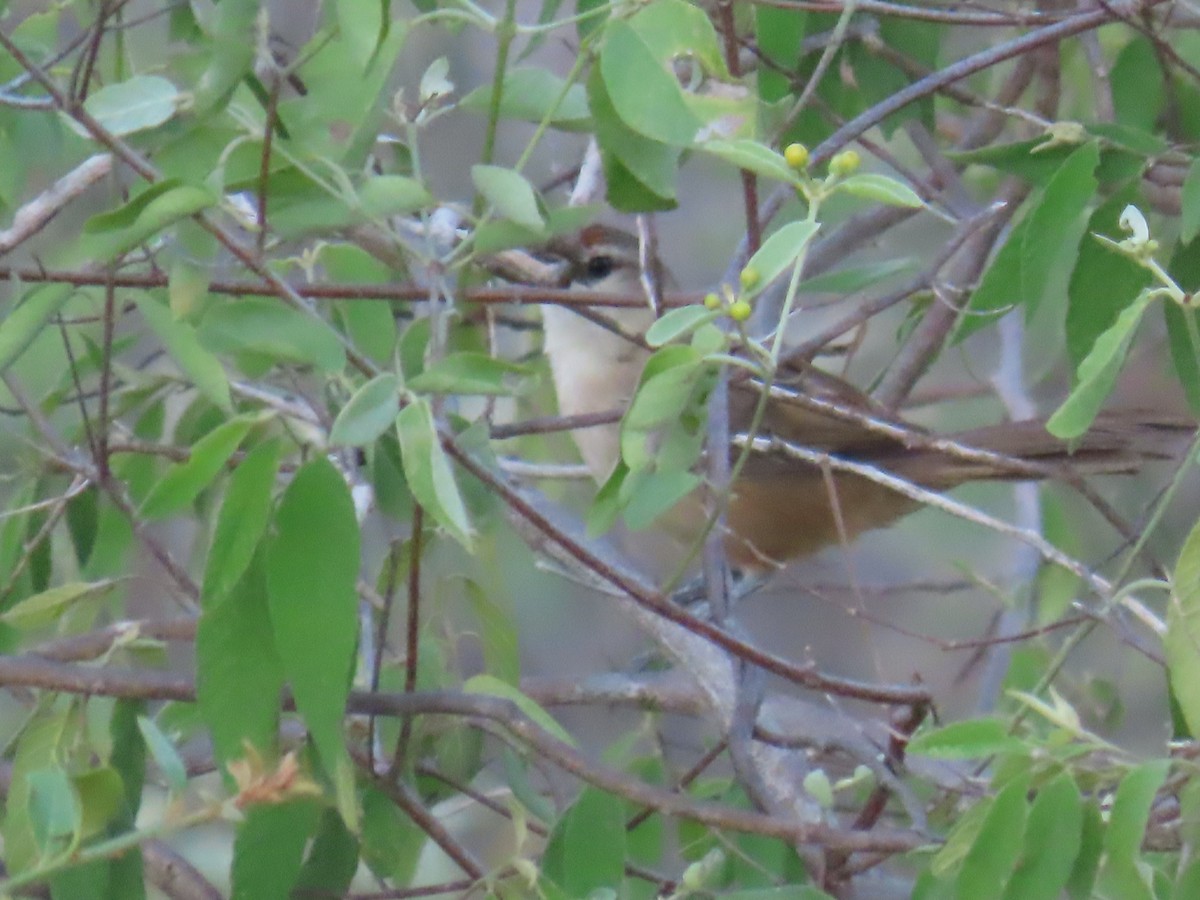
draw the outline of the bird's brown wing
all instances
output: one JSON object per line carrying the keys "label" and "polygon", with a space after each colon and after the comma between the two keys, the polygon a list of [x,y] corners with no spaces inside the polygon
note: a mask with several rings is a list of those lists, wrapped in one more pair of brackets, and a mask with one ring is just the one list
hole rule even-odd
{"label": "bird's brown wing", "polygon": [[[803,447],[854,459],[869,459],[904,452],[928,433],[892,414],[848,382],[809,365],[791,365],[779,372],[757,433],[763,436],[774,436]],[[750,426],[764,385],[755,380],[744,378],[734,380],[730,394],[730,423],[732,434],[744,433]],[[797,462],[778,454],[753,454],[745,470],[747,477],[769,477],[795,469]],[[872,428],[864,424],[864,418],[885,427]]]}

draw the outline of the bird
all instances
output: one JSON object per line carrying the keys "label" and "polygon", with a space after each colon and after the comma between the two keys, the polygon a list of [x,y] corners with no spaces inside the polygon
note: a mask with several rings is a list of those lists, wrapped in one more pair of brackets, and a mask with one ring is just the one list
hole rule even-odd
{"label": "bird", "polygon": [[[777,370],[758,433],[767,447],[788,443],[869,467],[931,491],[944,492],[967,482],[1135,472],[1146,459],[1169,458],[1169,437],[1195,430],[1195,423],[1170,415],[1137,410],[1101,415],[1085,436],[1069,445],[1047,433],[1042,420],[1007,422],[948,435],[933,435],[884,408],[852,384],[805,361],[793,361]],[[919,500],[863,475],[797,459],[793,454],[770,450],[751,453],[729,493],[724,547],[730,564],[741,573],[759,575],[891,523],[923,506]],[[651,350],[641,338],[657,316],[648,302],[644,307],[619,307],[604,317],[574,307],[547,305],[542,307],[543,343],[562,416],[578,416],[627,409]],[[609,225],[593,224],[567,239],[556,239],[545,249],[562,260],[561,283],[575,289],[644,297],[642,255],[637,237]],[[581,457],[596,482],[603,483],[617,466],[621,451],[620,424],[611,421],[571,432]],[[700,488],[664,517],[665,529],[685,543],[698,534],[712,506],[711,492]],[[765,385],[740,370],[729,385],[730,433],[746,432]],[[949,451],[938,437],[982,453],[964,454]],[[669,285],[670,277],[653,258],[649,268]]]}

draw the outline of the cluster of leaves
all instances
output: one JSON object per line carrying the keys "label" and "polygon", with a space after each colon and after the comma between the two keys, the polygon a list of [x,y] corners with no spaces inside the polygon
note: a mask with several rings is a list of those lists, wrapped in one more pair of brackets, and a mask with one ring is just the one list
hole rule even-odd
{"label": "cluster of leaves", "polygon": [[[502,597],[499,503],[481,481],[493,468],[485,412],[504,397],[523,409],[538,367],[500,357],[470,315],[444,309],[484,254],[541,241],[577,226],[594,212],[555,202],[523,174],[549,129],[593,135],[601,152],[609,205],[631,213],[670,209],[679,201],[680,170],[697,158],[757,177],[804,207],[753,253],[738,293],[663,316],[646,337],[656,350],[622,426],[622,461],[591,517],[601,531],[619,514],[642,527],[696,486],[706,398],[721,364],[749,366],[768,383],[784,349],[782,328],[768,347],[715,324],[781,277],[790,277],[784,317],[800,296],[886,286],[904,267],[891,260],[809,277],[803,265],[824,221],[881,205],[916,210],[941,203],[927,189],[857,168],[858,152],[825,145],[839,122],[856,121],[937,66],[949,25],[887,15],[861,40],[848,39],[852,13],[807,13],[781,4],[735,10],[726,24],[755,45],[760,68],[744,77],[706,9],[681,0],[625,5],[581,1],[569,18],[550,0],[536,25],[473,4],[421,2],[407,20],[387,3],[336,0],[287,62],[273,58],[266,5],[254,0],[165,5],[156,17],[126,22],[124,4],[69,3],[0,24],[8,52],[0,60],[0,203],[11,212],[95,153],[110,154],[119,173],[104,209],[34,245],[40,266],[6,266],[10,297],[0,329],[0,364],[16,426],[2,435],[12,476],[0,535],[0,637],[16,683],[45,688],[20,716],[6,708],[5,893],[46,882],[55,897],[143,897],[158,837],[235,820],[229,879],[238,898],[345,894],[362,867],[388,888],[411,885],[437,843],[479,891],[545,897],[691,895],[818,898],[812,870],[788,842],[666,816],[597,786],[558,806],[550,802],[530,733],[570,751],[573,738],[521,690],[516,624]],[[1180,382],[1200,407],[1200,368],[1190,291],[1200,282],[1200,163],[1183,178],[1180,236],[1151,238],[1138,207],[1145,173],[1200,134],[1200,91],[1178,71],[1163,79],[1151,40],[1125,28],[1113,64],[1114,123],[1048,123],[1042,136],[947,155],[985,184],[999,173],[1031,188],[950,336],[960,342],[1017,306],[1032,323],[1061,318],[1077,385],[1052,422],[1064,438],[1082,434],[1113,386],[1140,323],[1160,298]],[[968,721],[917,736],[910,754],[992,764],[983,799],[919,785],[945,841],[896,867],[916,874],[916,897],[1189,897],[1200,891],[1193,830],[1197,800],[1190,764],[1139,763],[1085,728],[1067,701],[1016,675],[1004,718]],[[1200,538],[1191,538],[1176,569],[1165,647],[1182,739],[1200,728]],[[496,42],[493,79],[460,97],[443,58],[397,90],[393,76],[418,27],[451,36],[463,26]],[[430,123],[453,112],[484,119],[487,138],[471,171],[474,210],[454,209],[429,186]],[[430,810],[501,783],[510,848],[483,870]],[[174,681],[155,631],[171,600],[134,628],[104,628],[133,614],[141,558],[163,577],[153,583],[194,618],[195,680]],[[372,657],[360,632],[361,605],[376,601],[375,628],[386,634],[391,603],[408,581],[408,667]],[[666,763],[629,733],[606,758],[634,786],[670,782]],[[465,602],[422,603],[420,562],[440,552],[466,572]],[[829,812],[862,807],[874,784],[860,777],[804,783]],[[683,793],[740,812],[750,805],[736,779],[705,775]],[[439,691],[495,700],[524,728],[484,742],[484,706],[451,705]],[[364,496],[384,518],[413,528],[382,553],[361,539]],[[497,164],[495,131],[511,121],[537,124],[516,164]],[[907,121],[935,129],[932,93],[878,119],[885,139]],[[565,75],[527,61],[564,35],[579,47]],[[425,697],[428,707],[372,707],[353,684]],[[469,678],[457,648],[464,618],[483,645],[483,672]],[[1162,854],[1143,847],[1155,819],[1179,826]],[[97,29],[59,55],[66,15]],[[191,522],[184,562],[161,523]],[[171,798],[163,814],[142,809],[154,789]],[[348,711],[375,715],[366,731],[348,726]],[[804,39],[832,36],[824,52],[806,53]],[[1183,40],[1173,52],[1200,60],[1200,47]],[[1064,63],[1072,74],[1090,71],[1082,54]],[[195,776],[216,769],[226,778],[214,787]],[[815,149],[779,152],[791,140]],[[1173,110],[1173,134],[1157,124]]]}

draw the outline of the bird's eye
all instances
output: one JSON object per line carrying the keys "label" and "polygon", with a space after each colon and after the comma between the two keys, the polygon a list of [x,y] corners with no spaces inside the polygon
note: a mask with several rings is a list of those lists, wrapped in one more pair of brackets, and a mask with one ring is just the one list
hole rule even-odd
{"label": "bird's eye", "polygon": [[611,256],[604,255],[599,255],[591,258],[587,261],[586,268],[586,272],[588,280],[599,280],[604,278],[612,273],[614,266],[614,262]]}

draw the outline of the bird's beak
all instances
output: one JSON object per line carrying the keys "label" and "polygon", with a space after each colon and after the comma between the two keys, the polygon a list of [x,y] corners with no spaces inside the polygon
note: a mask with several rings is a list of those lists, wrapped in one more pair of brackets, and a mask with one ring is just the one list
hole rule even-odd
{"label": "bird's beak", "polygon": [[541,250],[514,249],[501,251],[489,257],[485,262],[485,266],[492,274],[512,283],[545,288],[567,287],[572,276],[573,265],[570,261],[548,254]]}

